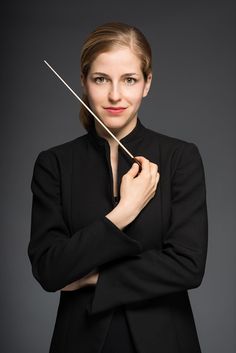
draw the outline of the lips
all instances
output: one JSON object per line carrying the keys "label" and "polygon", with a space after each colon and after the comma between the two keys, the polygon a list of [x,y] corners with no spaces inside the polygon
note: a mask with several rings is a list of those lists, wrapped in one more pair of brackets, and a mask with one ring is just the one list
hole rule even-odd
{"label": "lips", "polygon": [[107,109],[105,110],[113,114],[117,114],[122,112],[127,108],[123,107],[108,107],[104,109]]}
{"label": "lips", "polygon": [[104,109],[116,110],[127,109],[124,107],[108,107]]}

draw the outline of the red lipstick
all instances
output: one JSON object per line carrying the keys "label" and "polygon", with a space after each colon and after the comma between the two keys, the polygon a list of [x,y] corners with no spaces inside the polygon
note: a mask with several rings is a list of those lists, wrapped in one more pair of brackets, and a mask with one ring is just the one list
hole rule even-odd
{"label": "red lipstick", "polygon": [[125,110],[127,108],[121,107],[109,107],[105,108],[109,113],[114,114],[119,114]]}

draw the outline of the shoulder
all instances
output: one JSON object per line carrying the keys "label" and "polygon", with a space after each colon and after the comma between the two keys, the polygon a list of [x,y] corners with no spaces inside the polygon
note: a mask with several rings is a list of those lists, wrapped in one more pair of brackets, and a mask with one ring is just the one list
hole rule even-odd
{"label": "shoulder", "polygon": [[145,127],[146,136],[151,140],[155,140],[164,147],[168,147],[173,148],[182,146],[187,144],[192,143],[192,142],[188,140],[182,139],[176,136],[172,136],[168,134],[165,134],[153,129]]}
{"label": "shoulder", "polygon": [[35,162],[36,166],[38,164],[42,164],[57,168],[66,168],[70,168],[73,156],[73,154],[75,150],[79,150],[83,151],[85,148],[87,144],[87,133],[74,139],[69,141],[64,142],[64,143],[52,146],[40,151],[36,156]]}
{"label": "shoulder", "polygon": [[176,137],[155,131],[154,129],[146,128],[146,137],[149,141],[153,143],[155,140],[159,145],[162,150],[167,152],[182,151],[185,149],[194,150],[198,150],[198,146],[197,146],[196,142],[191,141],[189,140]]}
{"label": "shoulder", "polygon": [[189,140],[180,138],[175,136],[175,137],[167,134],[161,133],[150,128],[146,128],[146,138],[148,143],[152,144],[157,145],[161,154],[162,161],[165,163],[171,163],[172,169],[173,171],[180,166],[191,162],[196,164],[197,163],[202,166],[202,158],[197,143]]}
{"label": "shoulder", "polygon": [[49,148],[43,150],[38,154],[54,154],[59,156],[61,155],[70,153],[72,150],[78,146],[82,146],[81,147],[86,144],[88,134],[87,133],[83,135],[69,141],[64,142],[64,143],[49,147]]}

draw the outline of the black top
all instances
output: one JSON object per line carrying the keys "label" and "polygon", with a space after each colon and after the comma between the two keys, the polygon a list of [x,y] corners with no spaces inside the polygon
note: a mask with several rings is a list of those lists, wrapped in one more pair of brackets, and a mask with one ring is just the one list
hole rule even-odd
{"label": "black top", "polygon": [[[122,306],[114,310],[113,316],[111,322],[101,353],[121,353],[119,352],[126,353],[135,353],[136,351],[132,338],[124,310]],[[114,196],[116,204],[118,203],[118,196]]]}
{"label": "black top", "polygon": [[[31,187],[33,194],[32,206],[31,237],[28,250],[34,276],[44,289],[50,292],[60,291],[60,301],[49,353],[100,353],[108,331],[118,322],[115,315],[110,326],[113,311],[123,306],[135,346],[139,353],[153,353],[155,346],[158,353],[174,352],[189,353],[197,353],[201,352],[187,289],[195,288],[200,285],[204,273],[207,249],[207,224],[206,191],[203,164],[196,145],[149,130],[139,122],[131,132],[120,141],[135,155],[142,155],[158,165],[160,176],[157,191],[152,199],[123,232],[105,216],[108,210],[115,206],[111,188],[112,182],[112,167],[109,158],[109,144],[105,138],[100,147],[97,137],[86,134],[72,141],[43,151],[39,154],[35,163]],[[62,288],[96,267],[100,268],[99,279],[95,289],[88,286],[75,291],[63,291]],[[122,148],[118,148],[119,164],[117,171],[117,185],[121,184],[122,177],[130,170],[133,161]],[[127,326],[123,323],[122,328],[128,333]],[[117,332],[113,343],[119,340]],[[111,266],[105,265],[112,261]]]}
{"label": "black top", "polygon": [[103,347],[101,353],[135,353],[137,352],[135,348],[126,317],[123,307],[118,307],[120,308],[115,309],[113,315]]}

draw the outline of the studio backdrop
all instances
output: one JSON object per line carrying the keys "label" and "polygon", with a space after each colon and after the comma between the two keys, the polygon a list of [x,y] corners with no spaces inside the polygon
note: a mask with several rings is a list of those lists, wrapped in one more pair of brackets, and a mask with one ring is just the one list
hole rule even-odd
{"label": "studio backdrop", "polygon": [[208,253],[205,276],[200,287],[189,291],[190,298],[200,342],[203,353],[234,353],[236,348],[235,262],[235,225],[236,135],[235,126],[236,60],[235,31],[236,10],[235,1],[192,1],[121,1],[114,3],[107,1],[90,2],[66,1],[34,2],[24,1],[8,1],[2,12],[1,89],[2,104],[1,125],[1,217],[2,221],[1,242],[1,353],[47,353],[54,326],[59,294],[45,292],[32,276],[31,267],[27,254],[27,248],[30,236],[30,224],[32,197],[30,186],[35,159],[39,152],[48,148],[71,140],[86,133],[79,120],[80,104],[46,66],[45,59],[56,69],[78,94],[82,93],[80,82],[80,52],[83,40],[97,26],[109,21],[120,21],[139,27],[151,44],[153,55],[153,79],[151,89],[139,111],[139,117],[146,127],[171,136],[195,143],[198,147],[202,157],[206,178],[209,233]]}

